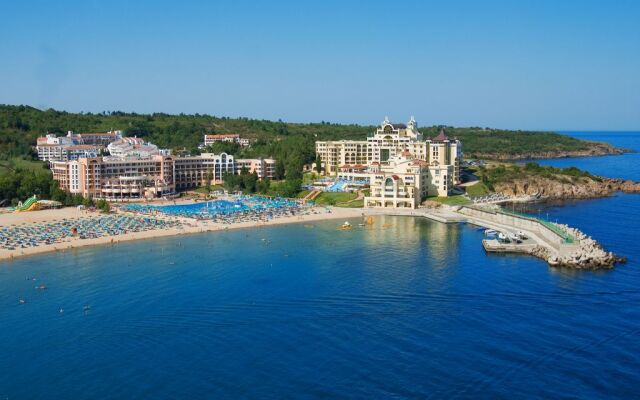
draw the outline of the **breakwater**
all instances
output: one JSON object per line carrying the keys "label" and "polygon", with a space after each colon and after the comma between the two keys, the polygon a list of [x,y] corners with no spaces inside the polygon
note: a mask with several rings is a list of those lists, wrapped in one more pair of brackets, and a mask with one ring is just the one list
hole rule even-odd
{"label": "breakwater", "polygon": [[466,206],[457,208],[456,212],[466,217],[467,222],[505,232],[521,231],[529,237],[534,239],[535,245],[504,244],[496,240],[484,244],[485,250],[493,252],[516,252],[529,254],[543,259],[553,266],[562,266],[583,269],[606,269],[611,268],[617,263],[624,262],[625,259],[605,250],[599,243],[584,233],[575,228],[560,224],[556,224],[525,215],[520,215],[502,210]]}

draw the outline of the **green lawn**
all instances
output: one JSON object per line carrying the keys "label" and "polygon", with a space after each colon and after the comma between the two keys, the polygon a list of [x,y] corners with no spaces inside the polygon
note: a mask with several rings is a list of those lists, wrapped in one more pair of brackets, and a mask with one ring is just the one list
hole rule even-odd
{"label": "green lawn", "polygon": [[315,198],[315,203],[321,205],[336,205],[340,203],[344,203],[348,201],[353,200],[357,198],[357,193],[341,192],[334,193],[326,192],[322,192],[319,196]]}
{"label": "green lawn", "polygon": [[484,195],[490,192],[490,191],[487,187],[483,182],[479,182],[474,185],[466,187],[466,192],[468,196],[472,197]]}
{"label": "green lawn", "polygon": [[364,206],[364,199],[360,199],[362,200],[353,201],[348,203],[344,203],[336,204],[336,207],[347,208],[363,208]]}
{"label": "green lawn", "polygon": [[464,195],[458,195],[454,196],[442,197],[431,196],[433,197],[428,197],[427,200],[439,202],[439,203],[449,205],[464,205],[470,203],[470,199],[469,201]]}
{"label": "green lawn", "polygon": [[301,190],[296,196],[296,198],[303,198],[309,194],[310,192],[310,190]]}

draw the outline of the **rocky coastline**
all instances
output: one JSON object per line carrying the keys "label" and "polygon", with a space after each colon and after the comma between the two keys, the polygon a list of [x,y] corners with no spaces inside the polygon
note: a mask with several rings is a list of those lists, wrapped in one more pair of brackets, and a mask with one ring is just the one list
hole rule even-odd
{"label": "rocky coastline", "polygon": [[551,200],[583,199],[605,197],[610,196],[617,192],[634,193],[640,193],[640,182],[636,182],[628,180],[600,177],[583,177],[571,179],[564,176],[557,176],[549,177],[533,175],[531,176],[494,184],[495,191],[509,197],[536,196]]}
{"label": "rocky coastline", "polygon": [[471,155],[475,158],[503,161],[514,161],[544,159],[578,157],[587,157],[613,155],[619,155],[631,152],[631,150],[619,148],[613,146],[607,143],[601,142],[589,142],[589,146],[587,149],[571,150],[561,150],[541,152],[529,152],[521,154],[495,153],[491,152],[475,153]]}

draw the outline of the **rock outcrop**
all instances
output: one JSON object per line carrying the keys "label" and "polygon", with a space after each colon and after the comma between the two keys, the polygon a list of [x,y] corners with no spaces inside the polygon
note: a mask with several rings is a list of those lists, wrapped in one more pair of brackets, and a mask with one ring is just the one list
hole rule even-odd
{"label": "rock outcrop", "polygon": [[534,175],[527,178],[522,178],[510,181],[494,184],[495,191],[511,197],[516,196],[533,195],[537,194],[550,199],[579,199],[603,197],[611,195],[616,192],[620,191],[630,193],[640,193],[640,183],[627,180],[604,178],[595,179],[587,177],[569,177],[561,175],[550,177],[538,176]]}

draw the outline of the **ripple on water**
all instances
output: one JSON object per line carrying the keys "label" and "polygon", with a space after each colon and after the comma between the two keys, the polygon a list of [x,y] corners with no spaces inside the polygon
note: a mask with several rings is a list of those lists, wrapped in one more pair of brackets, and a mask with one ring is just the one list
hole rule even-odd
{"label": "ripple on water", "polygon": [[[638,277],[635,261],[607,273],[567,272],[549,269],[544,262],[530,257],[489,257],[484,255],[477,230],[457,225],[449,227],[427,221],[390,217],[377,219],[375,229],[336,233],[334,221],[321,222],[313,230],[296,225],[274,227],[256,232],[235,231],[126,243],[16,260],[0,270],[0,278],[7,290],[0,291],[0,316],[12,329],[0,331],[0,390],[18,398],[95,397],[283,398],[292,393],[303,393],[310,397],[355,398],[429,398],[506,397],[515,392],[531,398],[561,397],[571,394],[581,398],[622,397],[638,386],[640,345],[635,341],[640,325]],[[33,275],[46,282],[48,289],[38,293],[24,277]],[[28,304],[16,305],[18,296],[27,296]],[[616,237],[602,230],[598,239]],[[92,305],[88,313],[81,311],[84,304]]]}

